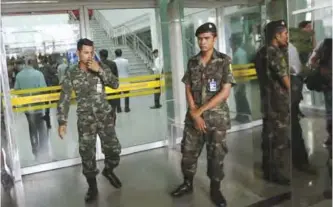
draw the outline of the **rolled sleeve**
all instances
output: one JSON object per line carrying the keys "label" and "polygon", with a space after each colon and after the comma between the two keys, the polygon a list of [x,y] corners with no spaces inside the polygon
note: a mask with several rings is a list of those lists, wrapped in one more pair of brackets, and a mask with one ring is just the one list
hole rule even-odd
{"label": "rolled sleeve", "polygon": [[232,68],[231,59],[229,59],[224,62],[222,78],[222,83],[221,85],[227,84],[231,84],[232,86],[236,85],[236,82],[232,72]]}

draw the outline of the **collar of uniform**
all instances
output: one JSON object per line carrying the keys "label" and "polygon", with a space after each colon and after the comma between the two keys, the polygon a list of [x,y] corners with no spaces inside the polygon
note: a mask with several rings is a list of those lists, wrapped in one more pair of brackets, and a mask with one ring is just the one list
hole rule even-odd
{"label": "collar of uniform", "polygon": [[[212,60],[219,58],[218,57],[218,53],[216,49],[214,47],[213,53],[211,59]],[[201,52],[200,52],[196,55],[196,58],[199,62],[201,59]]]}

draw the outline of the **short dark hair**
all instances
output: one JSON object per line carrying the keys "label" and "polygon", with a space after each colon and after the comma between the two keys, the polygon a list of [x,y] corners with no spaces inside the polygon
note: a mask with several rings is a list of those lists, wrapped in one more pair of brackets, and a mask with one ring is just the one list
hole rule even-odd
{"label": "short dark hair", "polygon": [[155,51],[154,49],[152,53],[154,54],[159,52],[158,49],[155,49]]}
{"label": "short dark hair", "polygon": [[299,23],[298,27],[301,29],[305,28],[307,25],[313,23],[310,21],[303,21]]}
{"label": "short dark hair", "polygon": [[122,55],[122,50],[120,49],[116,49],[115,52],[116,57],[121,57]]}
{"label": "short dark hair", "polygon": [[77,50],[81,50],[84,45],[88,46],[92,46],[93,48],[94,44],[93,41],[90,40],[86,38],[82,38],[84,39],[80,39],[77,44]]}
{"label": "short dark hair", "polygon": [[104,49],[102,49],[102,51],[101,49],[99,53],[101,58],[105,58],[105,60],[108,56],[108,51]]}

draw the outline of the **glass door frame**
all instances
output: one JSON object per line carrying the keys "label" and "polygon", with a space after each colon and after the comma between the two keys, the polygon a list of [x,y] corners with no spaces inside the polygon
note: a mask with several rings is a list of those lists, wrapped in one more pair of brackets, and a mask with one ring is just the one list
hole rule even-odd
{"label": "glass door frame", "polygon": [[[89,18],[88,9],[128,9],[151,8],[156,8],[156,2],[149,0],[139,4],[134,2],[130,4],[121,2],[105,3],[96,4],[90,3],[80,4],[80,5],[72,3],[73,4],[52,4],[52,8],[49,4],[41,4],[25,5],[19,8],[16,3],[16,5],[4,5],[2,8],[2,14],[5,15],[10,13],[27,12],[41,12],[50,11],[73,10],[80,10],[80,38],[90,38]],[[81,157],[69,159],[46,163],[33,166],[25,167],[21,167],[18,169],[13,169],[19,172],[18,175],[19,175],[17,180],[21,180],[21,176],[46,171],[68,167],[76,165],[81,164]],[[167,144],[165,138],[164,140],[136,146],[126,148],[122,149],[121,155],[126,155],[138,152],[159,148],[166,146]],[[99,139],[97,139],[96,147],[96,159],[99,160],[104,159],[104,155],[102,153],[101,147]],[[18,147],[16,146],[10,151],[19,153]],[[13,111],[11,108],[10,111],[13,115]],[[20,160],[18,160],[19,166],[20,166]],[[16,139],[13,136],[12,139]]]}
{"label": "glass door frame", "polygon": [[[157,8],[157,1],[153,0],[147,0],[139,3],[137,1],[129,3],[124,2],[100,3],[90,3],[78,4],[74,3],[58,4],[52,4],[51,8],[49,4],[23,4],[25,5],[20,7],[17,5],[2,5],[2,14],[21,12],[38,12],[68,10],[80,10],[80,34],[81,38],[88,37],[89,39],[90,35],[89,20],[88,9],[129,9],[152,8]],[[81,163],[80,157],[58,161],[22,168],[17,170],[21,172],[21,175],[25,175],[57,169],[77,165]],[[180,143],[181,137],[174,137],[168,138],[166,136],[164,140],[136,146],[124,148],[122,151],[121,155],[126,155],[138,152],[159,148],[167,146],[170,141],[174,144]],[[252,128],[261,124],[261,119],[247,124],[245,126],[241,126],[231,129],[230,132],[232,132]],[[224,17],[223,6],[223,4],[218,6],[217,19],[223,24]],[[97,160],[104,159],[99,142],[97,142],[96,156]],[[216,7],[218,5],[214,5],[207,3],[207,9]],[[19,153],[17,146],[12,151]],[[174,100],[166,100],[170,102]],[[10,113],[13,113],[12,109]]]}

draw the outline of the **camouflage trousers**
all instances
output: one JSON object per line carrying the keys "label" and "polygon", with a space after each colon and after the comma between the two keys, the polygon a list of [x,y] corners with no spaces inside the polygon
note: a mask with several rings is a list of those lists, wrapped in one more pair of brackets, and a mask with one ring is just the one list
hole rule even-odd
{"label": "camouflage trousers", "polygon": [[262,162],[263,166],[263,171],[269,174],[276,173],[283,168],[291,164],[289,158],[290,158],[289,154],[290,138],[289,116],[282,116],[284,117],[279,119],[271,117],[267,117],[263,119],[262,142],[263,159]]}
{"label": "camouflage trousers", "polygon": [[224,178],[223,166],[224,162],[224,158],[227,152],[226,139],[226,131],[212,130],[208,131],[204,134],[200,132],[191,126],[185,126],[181,146],[182,157],[181,166],[184,177],[193,178],[196,172],[198,158],[200,155],[202,150],[205,143],[206,143],[207,157],[207,174],[210,179],[216,181],[220,181]]}
{"label": "camouflage trousers", "polygon": [[96,139],[98,133],[101,141],[101,147],[105,157],[104,161],[106,170],[111,171],[118,165],[120,160],[121,146],[119,142],[116,134],[114,125],[115,115],[111,113],[97,114],[96,115],[83,113],[85,114],[79,114],[77,124],[78,128],[79,140],[79,153],[81,157],[82,161],[83,173],[86,177],[95,177],[99,172],[96,165]]}

